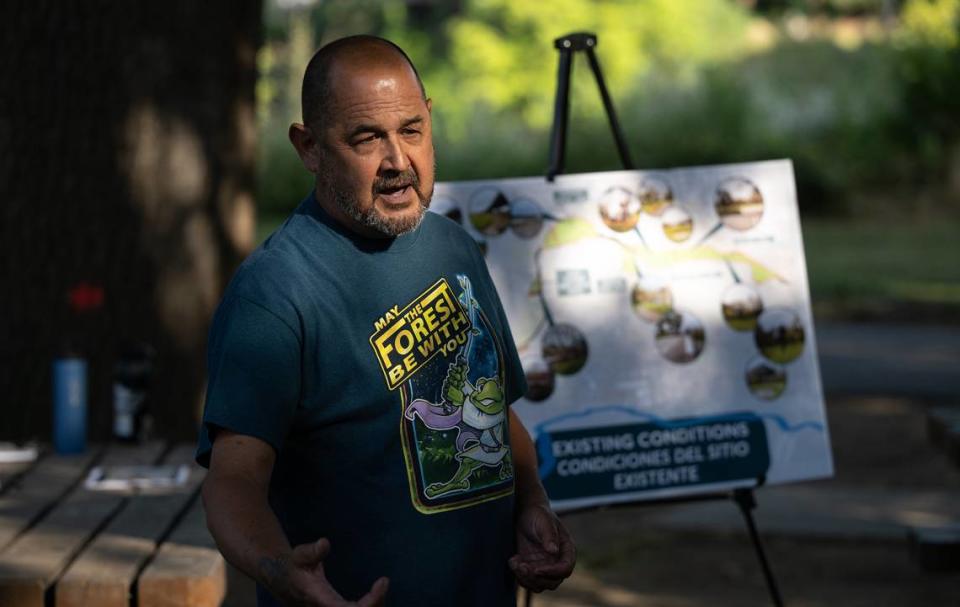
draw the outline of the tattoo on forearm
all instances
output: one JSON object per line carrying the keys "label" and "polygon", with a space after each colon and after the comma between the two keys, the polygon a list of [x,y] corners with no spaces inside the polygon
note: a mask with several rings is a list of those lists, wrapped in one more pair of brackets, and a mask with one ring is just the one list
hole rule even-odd
{"label": "tattoo on forearm", "polygon": [[261,558],[258,564],[259,571],[266,586],[272,588],[281,587],[285,585],[289,576],[289,569],[287,559],[283,556],[273,557],[265,557]]}

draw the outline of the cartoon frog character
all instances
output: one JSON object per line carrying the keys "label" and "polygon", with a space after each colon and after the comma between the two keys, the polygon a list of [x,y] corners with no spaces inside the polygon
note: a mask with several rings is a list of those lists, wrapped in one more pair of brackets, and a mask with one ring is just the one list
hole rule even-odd
{"label": "cartoon frog character", "polygon": [[512,477],[512,467],[509,448],[504,441],[507,411],[502,387],[498,378],[480,378],[472,385],[467,377],[468,366],[461,356],[450,366],[442,387],[443,402],[437,405],[421,399],[413,400],[404,415],[411,420],[418,415],[426,426],[434,430],[446,430],[454,428],[458,430],[456,459],[460,465],[451,479],[442,483],[433,483],[425,488],[426,497],[433,498],[449,493],[464,491],[470,489],[470,476],[481,467],[499,467],[499,478],[503,481]]}

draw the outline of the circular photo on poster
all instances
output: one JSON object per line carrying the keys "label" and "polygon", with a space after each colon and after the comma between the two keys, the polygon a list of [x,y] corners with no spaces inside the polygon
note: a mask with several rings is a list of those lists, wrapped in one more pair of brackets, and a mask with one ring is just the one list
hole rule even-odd
{"label": "circular photo on poster", "polygon": [[723,225],[735,230],[744,231],[754,227],[761,220],[764,210],[764,201],[761,192],[750,180],[740,177],[724,180],[717,188],[715,204],[715,209]]}
{"label": "circular photo on poster", "polygon": [[790,362],[797,358],[803,351],[805,340],[805,331],[798,314],[791,310],[783,308],[775,308],[764,311],[758,318],[755,333],[755,342],[761,353],[769,360],[782,364]]}
{"label": "circular photo on poster", "polygon": [[458,203],[452,198],[445,196],[434,196],[430,203],[430,210],[436,213],[446,217],[454,221],[460,225],[463,225],[463,213]]}
{"label": "circular photo on poster", "polygon": [[728,326],[737,331],[753,331],[757,325],[757,320],[763,310],[763,302],[758,292],[752,287],[741,283],[737,283],[727,288],[721,297],[722,314]]}
{"label": "circular photo on poster", "polygon": [[661,220],[662,224],[662,228],[667,238],[674,242],[683,242],[691,237],[693,230],[693,217],[684,209],[677,206],[671,206],[663,212]]}
{"label": "circular photo on poster", "polygon": [[672,310],[665,314],[656,324],[656,332],[655,339],[658,352],[666,359],[675,363],[688,363],[696,359],[702,351],[705,344],[705,331],[702,322],[690,313]]}
{"label": "circular photo on poster", "polygon": [[533,402],[541,402],[547,399],[553,393],[555,386],[555,374],[548,362],[539,356],[522,358],[522,364],[527,384],[527,391],[524,397]]}
{"label": "circular photo on poster", "polygon": [[665,281],[641,277],[631,290],[631,305],[634,312],[640,319],[649,322],[657,322],[668,312],[673,309],[673,300],[672,293]]}
{"label": "circular photo on poster", "polygon": [[509,228],[519,237],[525,239],[530,239],[535,237],[539,233],[543,226],[544,222],[544,213],[537,203],[528,199],[521,198],[513,201],[509,204],[510,217]]}
{"label": "circular photo on poster", "polygon": [[503,192],[496,188],[490,187],[477,189],[470,197],[469,204],[469,218],[472,225],[476,230],[485,235],[490,236],[500,235],[506,230],[510,223],[511,214],[509,202]]}
{"label": "circular photo on poster", "polygon": [[619,186],[614,186],[605,191],[598,203],[600,215],[604,223],[611,229],[617,232],[625,232],[631,230],[637,225],[641,211],[640,203],[629,189]]}
{"label": "circular photo on poster", "polygon": [[753,395],[764,400],[773,400],[781,396],[787,386],[787,373],[783,366],[770,361],[758,356],[749,361],[745,370],[745,378],[748,388]]}
{"label": "circular photo on poster", "polygon": [[588,346],[584,335],[580,330],[570,324],[555,324],[548,329],[542,338],[541,347],[542,356],[554,372],[563,375],[570,375],[579,371],[585,364],[588,354]]}
{"label": "circular photo on poster", "polygon": [[642,211],[649,215],[659,217],[673,202],[673,193],[667,182],[661,178],[655,177],[648,177],[642,181],[638,189],[637,197],[640,202]]}

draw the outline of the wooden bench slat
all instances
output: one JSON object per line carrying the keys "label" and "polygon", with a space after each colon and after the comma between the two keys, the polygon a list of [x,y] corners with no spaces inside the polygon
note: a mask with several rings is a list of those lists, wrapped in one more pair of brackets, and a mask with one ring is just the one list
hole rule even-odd
{"label": "wooden bench slat", "polygon": [[[120,509],[125,498],[121,496],[89,491],[81,486],[76,487],[39,522],[0,552],[0,605],[7,607],[43,607],[45,593],[88,539]],[[163,445],[158,442],[136,447],[114,446],[107,450],[102,460],[102,465],[143,464],[155,462],[162,452]]]}
{"label": "wooden bench slat", "polygon": [[[138,495],[131,497],[123,509],[74,561],[56,584],[55,599],[57,607],[80,607],[94,605],[101,607],[125,607],[129,604],[130,592],[137,574],[154,552],[158,542],[169,530],[188,505],[198,489],[205,471],[194,463],[187,485],[176,493],[163,495]],[[162,463],[173,465],[192,464],[194,447],[185,445],[175,448]]]}
{"label": "wooden bench slat", "polygon": [[13,481],[0,497],[0,551],[7,547],[16,537],[67,492],[76,483],[81,479],[84,472],[92,465],[98,453],[95,449],[86,454],[75,456],[51,455],[42,459],[25,475]]}
{"label": "wooden bench slat", "polygon": [[197,499],[191,509],[158,552],[156,557],[141,574],[138,583],[138,607],[218,607],[226,595],[226,574],[225,563],[207,530],[201,500]]}
{"label": "wooden bench slat", "polygon": [[22,476],[40,461],[42,460],[44,454],[39,454],[37,461],[27,462],[20,462],[0,463],[0,496],[2,494],[17,484],[18,478]]}

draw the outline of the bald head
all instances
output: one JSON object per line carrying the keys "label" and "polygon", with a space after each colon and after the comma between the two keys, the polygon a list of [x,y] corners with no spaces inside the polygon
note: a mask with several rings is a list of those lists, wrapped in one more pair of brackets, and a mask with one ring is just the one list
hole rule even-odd
{"label": "bald head", "polygon": [[419,75],[411,60],[400,47],[385,39],[368,35],[356,35],[336,40],[324,46],[315,53],[305,71],[302,87],[302,112],[304,124],[312,128],[320,127],[333,108],[338,82],[343,82],[353,73],[377,69],[394,69],[400,71],[407,71],[413,75],[425,101],[425,90]]}

